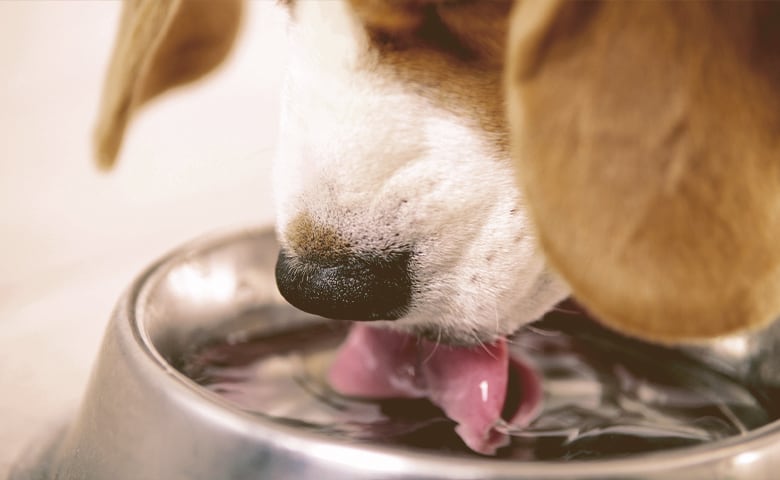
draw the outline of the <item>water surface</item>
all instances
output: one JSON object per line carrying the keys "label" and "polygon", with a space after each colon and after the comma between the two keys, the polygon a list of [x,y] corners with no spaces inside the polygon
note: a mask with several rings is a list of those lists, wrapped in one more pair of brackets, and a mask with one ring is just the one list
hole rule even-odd
{"label": "water surface", "polygon": [[[498,452],[497,457],[536,460],[602,459],[700,444],[742,434],[777,419],[778,394],[750,387],[715,371],[674,350],[646,345],[606,331],[578,312],[554,312],[511,338],[511,350],[531,360],[541,374],[545,398],[541,413],[527,428],[515,430],[505,426],[513,441]],[[173,363],[196,382],[244,410],[288,424],[359,442],[404,446],[463,456],[475,456],[454,432],[454,423],[426,400],[361,401],[340,396],[331,390],[323,378],[334,352],[346,333],[346,323],[318,324],[257,336],[247,332],[246,325],[258,325],[279,313],[274,309],[263,309],[240,321],[241,328],[206,343]]]}

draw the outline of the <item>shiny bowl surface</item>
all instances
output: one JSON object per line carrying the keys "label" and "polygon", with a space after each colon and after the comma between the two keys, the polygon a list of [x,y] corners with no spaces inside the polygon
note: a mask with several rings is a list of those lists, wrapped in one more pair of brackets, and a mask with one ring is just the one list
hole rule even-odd
{"label": "shiny bowl surface", "polygon": [[[705,445],[607,460],[555,462],[541,461],[526,462],[485,458],[461,458],[389,446],[351,442],[247,413],[211,393],[182,374],[170,364],[197,341],[227,333],[224,319],[240,319],[244,313],[271,305],[292,312],[276,291],[273,272],[278,248],[271,229],[257,229],[196,241],[168,255],[141,274],[119,301],[108,328],[81,408],[73,419],[26,453],[16,464],[10,479],[214,480],[277,479],[357,480],[378,479],[694,479],[732,478],[773,479],[780,470],[780,421],[742,435]],[[688,349],[688,353],[719,370],[745,380],[773,385],[780,384],[777,324],[764,331]],[[321,323],[321,318],[295,313],[252,327],[269,335],[310,322]]]}

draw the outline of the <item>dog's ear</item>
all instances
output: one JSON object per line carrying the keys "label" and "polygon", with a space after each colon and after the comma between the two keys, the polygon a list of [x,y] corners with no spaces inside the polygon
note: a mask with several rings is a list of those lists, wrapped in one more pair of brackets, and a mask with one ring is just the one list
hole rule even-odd
{"label": "dog's ear", "polygon": [[238,31],[243,7],[242,0],[124,0],[119,28],[106,79],[95,134],[95,151],[100,167],[110,168],[114,163],[121,145],[126,126],[140,105],[167,89],[199,78],[216,67],[228,54]]}
{"label": "dog's ear", "polygon": [[552,266],[564,277],[582,303],[605,323],[634,336],[667,342],[704,339],[764,325],[780,313],[780,28],[780,4],[735,2],[553,2],[546,0],[523,0],[513,11],[506,82],[516,171],[538,230],[539,240]]}

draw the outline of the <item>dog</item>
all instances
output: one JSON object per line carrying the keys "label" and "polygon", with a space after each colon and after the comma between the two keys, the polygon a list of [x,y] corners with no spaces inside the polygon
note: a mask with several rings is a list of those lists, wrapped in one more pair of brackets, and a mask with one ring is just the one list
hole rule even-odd
{"label": "dog", "polygon": [[[780,55],[780,4],[754,2],[647,2],[535,0],[501,1],[445,0],[285,0],[290,20],[291,57],[282,100],[281,134],[273,175],[280,245],[277,280],[281,293],[296,307],[331,318],[364,320],[454,345],[472,345],[505,336],[541,316],[571,294],[602,323],[631,336],[664,343],[699,341],[766,325],[780,312],[780,164],[778,154]],[[212,71],[228,53],[239,29],[243,5],[240,1],[126,0],[106,84],[95,136],[97,157],[104,168],[115,163],[128,122],[149,99]]]}

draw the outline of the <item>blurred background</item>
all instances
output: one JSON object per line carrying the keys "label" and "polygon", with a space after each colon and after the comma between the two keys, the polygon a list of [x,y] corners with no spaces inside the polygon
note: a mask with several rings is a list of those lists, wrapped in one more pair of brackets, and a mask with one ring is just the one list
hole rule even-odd
{"label": "blurred background", "polygon": [[37,436],[43,435],[77,407],[112,307],[130,281],[151,262],[183,242],[210,232],[272,224],[270,169],[277,130],[279,85],[285,61],[284,14],[272,0],[252,0],[236,49],[220,70],[195,85],[171,92],[145,109],[131,126],[116,170],[101,174],[93,165],[91,135],[103,79],[121,8],[121,1],[4,0],[0,2],[0,267],[0,478],[4,478],[15,456]]}

